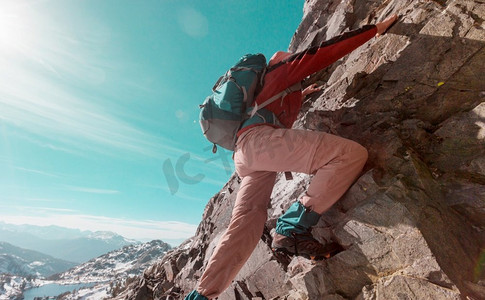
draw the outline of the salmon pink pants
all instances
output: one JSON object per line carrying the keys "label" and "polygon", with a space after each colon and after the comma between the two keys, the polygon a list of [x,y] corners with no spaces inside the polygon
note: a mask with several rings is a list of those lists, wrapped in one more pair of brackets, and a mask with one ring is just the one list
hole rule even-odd
{"label": "salmon pink pants", "polygon": [[306,193],[299,200],[305,206],[320,214],[330,208],[346,191],[361,171],[367,159],[367,152],[365,148],[353,141],[330,134],[305,130],[287,129],[277,129],[269,126],[262,125],[253,128],[241,135],[237,143],[234,157],[236,170],[242,181],[237,196],[230,223],[227,230],[219,242],[198,285],[197,291],[208,298],[213,299],[223,292],[230,284],[251,254],[261,237],[267,217],[267,208],[275,181],[277,172],[292,171],[314,175]]}

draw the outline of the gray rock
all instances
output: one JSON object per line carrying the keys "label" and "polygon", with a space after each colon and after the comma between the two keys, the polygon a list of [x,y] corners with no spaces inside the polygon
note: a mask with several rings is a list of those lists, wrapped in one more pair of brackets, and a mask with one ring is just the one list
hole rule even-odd
{"label": "gray rock", "polygon": [[[304,8],[304,15],[289,47],[290,51],[298,51],[348,30],[384,19],[392,13],[400,13],[401,19],[384,36],[373,40],[307,80],[307,84],[317,82],[325,87],[321,92],[306,99],[295,127],[328,132],[358,141],[369,150],[369,159],[363,174],[335,206],[324,214],[313,230],[314,237],[323,242],[332,240],[341,244],[345,250],[324,261],[314,262],[298,257],[274,256],[269,247],[276,220],[305,190],[312,177],[294,173],[294,180],[288,181],[279,175],[272,195],[265,231],[253,254],[232,284],[218,299],[440,299],[485,299],[485,200],[485,73],[483,69],[485,58],[485,3],[481,1],[456,0],[452,1],[372,0],[338,1],[306,0]],[[138,296],[156,299],[180,299],[196,285],[218,240],[228,225],[239,182],[235,175],[208,203],[195,237],[169,253],[126,290],[118,299],[134,299]]]}
{"label": "gray rock", "polygon": [[460,294],[453,290],[433,284],[428,281],[407,276],[396,275],[382,278],[375,284],[372,287],[372,291],[367,291],[358,298],[363,299],[388,300],[397,299],[457,299],[455,300],[461,299]]}

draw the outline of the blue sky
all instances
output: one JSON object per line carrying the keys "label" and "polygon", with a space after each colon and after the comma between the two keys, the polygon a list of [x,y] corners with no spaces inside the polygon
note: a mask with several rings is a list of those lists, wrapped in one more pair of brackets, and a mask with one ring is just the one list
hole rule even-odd
{"label": "blue sky", "polygon": [[194,234],[207,202],[225,183],[233,171],[231,153],[221,151],[218,156],[211,153],[209,142],[203,137],[198,122],[199,105],[205,99],[216,79],[244,54],[261,52],[268,57],[277,50],[286,50],[302,16],[303,0],[279,1],[179,1],[71,0],[35,1],[11,0],[0,3],[0,221],[41,225],[57,225],[88,230],[111,230],[130,238],[145,240],[159,238],[175,244]]}

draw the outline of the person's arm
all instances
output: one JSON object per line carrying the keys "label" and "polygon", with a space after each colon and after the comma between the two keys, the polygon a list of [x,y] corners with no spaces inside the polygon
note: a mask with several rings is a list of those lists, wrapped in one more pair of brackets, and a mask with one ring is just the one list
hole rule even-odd
{"label": "person's arm", "polygon": [[377,27],[377,36],[383,35],[397,20],[398,18],[399,17],[395,14],[393,15],[384,21],[376,24],[375,26]]}
{"label": "person's arm", "polygon": [[286,58],[269,68],[277,68],[283,64],[287,64],[288,85],[290,86],[302,80],[308,76],[328,66],[365,43],[377,34],[382,35],[397,19],[397,15],[393,16],[382,22],[375,25],[367,25],[355,31],[348,32],[324,42],[317,46],[311,47],[301,52],[290,55]]}
{"label": "person's arm", "polygon": [[318,91],[321,91],[323,87],[321,86],[319,86],[315,83],[312,84],[304,89],[302,92],[302,99],[304,98],[308,95]]}

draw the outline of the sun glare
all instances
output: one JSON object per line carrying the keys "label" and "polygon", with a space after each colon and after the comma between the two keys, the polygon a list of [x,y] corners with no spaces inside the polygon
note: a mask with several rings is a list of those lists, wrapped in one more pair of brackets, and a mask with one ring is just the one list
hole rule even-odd
{"label": "sun glare", "polygon": [[32,17],[27,4],[22,4],[16,1],[0,1],[0,51],[7,51],[9,52],[20,51],[24,52],[31,44],[34,30],[33,26],[29,26],[29,21]]}

